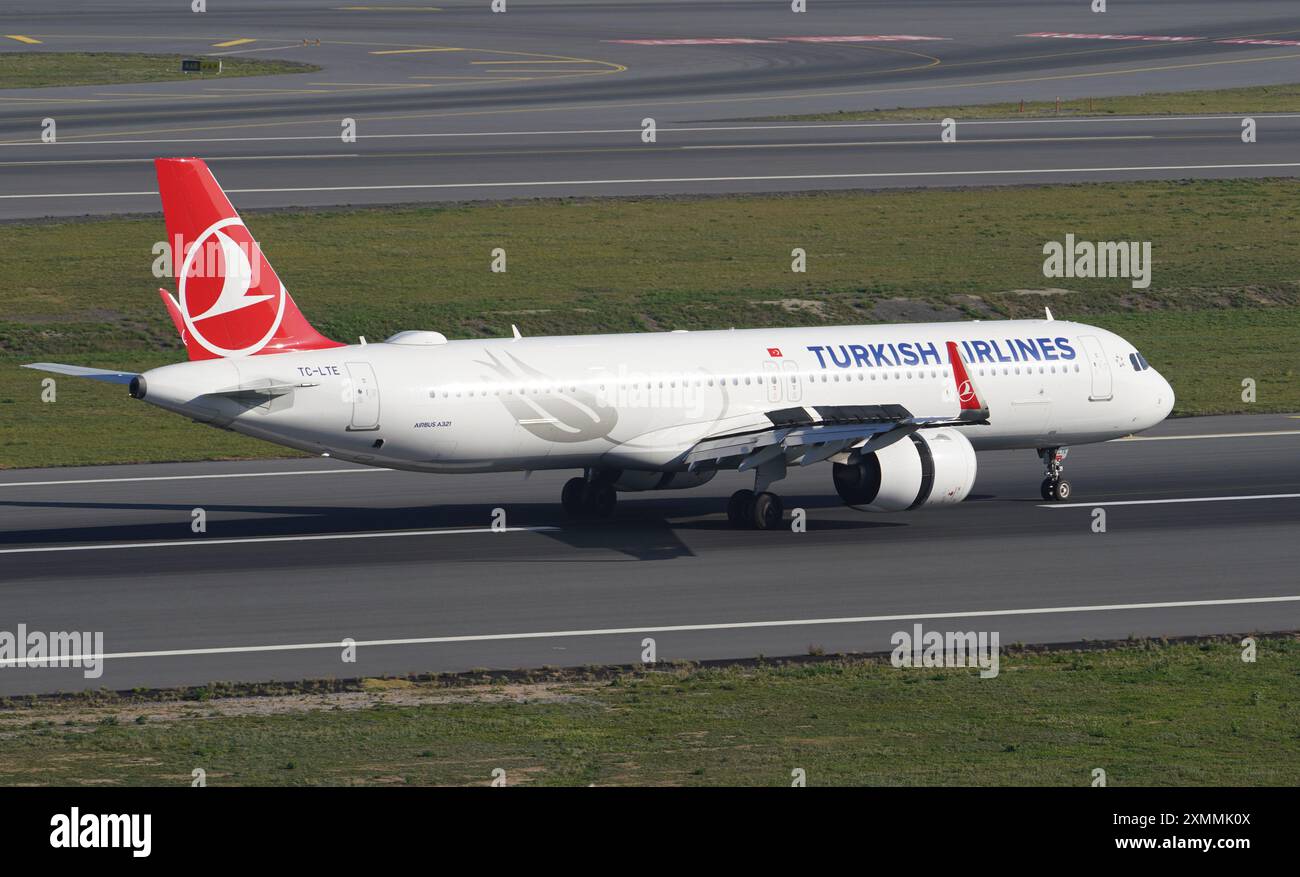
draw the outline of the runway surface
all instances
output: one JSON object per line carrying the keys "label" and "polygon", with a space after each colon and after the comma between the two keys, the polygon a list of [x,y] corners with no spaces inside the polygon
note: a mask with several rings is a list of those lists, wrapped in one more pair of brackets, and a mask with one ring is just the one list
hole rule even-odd
{"label": "runway surface", "polygon": [[[204,14],[171,0],[94,6],[55,0],[6,17],[0,51],[148,51],[310,61],[324,69],[303,75],[0,91],[0,219],[157,211],[151,158],[176,154],[205,156],[241,207],[303,206],[613,194],[666,194],[1167,178],[1295,175],[1300,165],[1300,119],[1286,114],[1260,117],[1258,143],[1242,144],[1238,117],[1055,119],[959,125],[957,143],[942,143],[938,123],[879,125],[755,121],[780,115],[900,106],[944,106],[1293,82],[1300,80],[1300,21],[1292,1],[1114,3],[1106,14],[1091,14],[1088,4],[969,3],[958,0],[876,3],[818,0],[802,15],[780,2],[511,2],[505,14],[491,14],[486,0],[423,4],[345,4],[332,0],[211,3]],[[57,121],[57,143],[38,141],[46,117]],[[341,140],[343,119],[356,120],[356,142]],[[641,138],[645,118],[657,122],[653,144]]]}
{"label": "runway surface", "polygon": [[[81,668],[0,668],[0,694],[413,672],[638,662],[647,636],[654,638],[659,660],[725,658],[889,649],[894,630],[998,630],[1002,642],[1072,642],[1087,639],[1300,629],[1296,536],[1300,511],[1300,416],[1269,415],[1170,420],[1141,438],[1072,449],[1066,466],[1076,494],[1070,505],[1049,507],[1038,499],[1039,463],[1030,451],[983,453],[973,497],[955,509],[873,516],[839,506],[824,465],[798,471],[779,486],[788,506],[806,510],[807,532],[731,531],[722,512],[726,496],[747,480],[726,472],[696,491],[622,495],[615,523],[573,526],[562,518],[557,496],[567,472],[481,476],[436,476],[361,469],[325,459],[8,471],[0,479],[0,631],[102,631],[107,660],[101,677],[86,679]],[[206,510],[207,533],[190,531],[194,508]],[[358,642],[356,663],[342,661],[344,638]],[[490,531],[497,508],[504,510],[508,532]],[[1106,532],[1094,532],[1095,508],[1105,509]]]}

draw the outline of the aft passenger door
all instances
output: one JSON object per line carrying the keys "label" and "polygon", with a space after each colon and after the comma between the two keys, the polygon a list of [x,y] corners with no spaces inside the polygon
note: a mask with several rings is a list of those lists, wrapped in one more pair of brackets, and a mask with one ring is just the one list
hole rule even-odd
{"label": "aft passenger door", "polygon": [[1082,341],[1089,364],[1091,381],[1091,389],[1089,400],[1098,401],[1110,400],[1113,396],[1112,377],[1107,358],[1104,350],[1098,338],[1094,336],[1080,336]]}
{"label": "aft passenger door", "polygon": [[379,429],[380,399],[378,384],[373,368],[369,363],[351,362],[345,364],[349,375],[352,412],[350,431],[369,431]]}

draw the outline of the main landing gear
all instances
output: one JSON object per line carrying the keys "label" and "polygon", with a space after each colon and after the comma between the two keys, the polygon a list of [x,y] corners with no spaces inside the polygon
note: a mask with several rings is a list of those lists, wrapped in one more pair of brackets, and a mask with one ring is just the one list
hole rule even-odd
{"label": "main landing gear", "polygon": [[783,521],[784,507],[780,496],[766,491],[759,493],[746,489],[735,492],[728,501],[727,516],[732,526],[739,528],[750,528],[764,530],[781,528]]}
{"label": "main landing gear", "polygon": [[566,482],[562,490],[561,499],[564,510],[570,518],[577,520],[607,520],[613,516],[617,500],[617,491],[609,480],[598,474],[590,477],[575,477]]}
{"label": "main landing gear", "polygon": [[729,500],[727,507],[727,519],[733,527],[750,529],[769,530],[782,528],[784,524],[784,507],[780,496],[767,490],[774,483],[786,476],[786,461],[784,455],[779,454],[755,467],[755,490],[744,489],[735,492]]}
{"label": "main landing gear", "polygon": [[[727,518],[733,526],[747,529],[774,530],[784,527],[784,505],[781,498],[767,489],[786,475],[786,462],[783,455],[778,454],[744,470],[753,469],[755,476],[754,490],[739,490],[731,496],[727,506]],[[601,521],[613,518],[618,495],[615,483],[621,477],[617,470],[589,470],[580,477],[571,478],[564,484],[561,494],[561,505],[569,518],[580,521]]]}
{"label": "main landing gear", "polygon": [[1062,478],[1063,463],[1068,453],[1068,448],[1060,447],[1058,448],[1041,448],[1037,451],[1045,466],[1045,478],[1040,487],[1040,494],[1045,501],[1064,501],[1070,498],[1072,489],[1070,483]]}

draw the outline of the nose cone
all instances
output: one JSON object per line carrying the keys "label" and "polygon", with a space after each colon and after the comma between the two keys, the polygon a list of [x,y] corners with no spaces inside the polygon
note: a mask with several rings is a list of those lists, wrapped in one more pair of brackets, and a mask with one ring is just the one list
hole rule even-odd
{"label": "nose cone", "polygon": [[1172,410],[1175,400],[1175,395],[1172,387],[1162,375],[1156,373],[1151,376],[1155,382],[1153,410],[1160,413],[1156,422],[1160,422],[1168,416]]}

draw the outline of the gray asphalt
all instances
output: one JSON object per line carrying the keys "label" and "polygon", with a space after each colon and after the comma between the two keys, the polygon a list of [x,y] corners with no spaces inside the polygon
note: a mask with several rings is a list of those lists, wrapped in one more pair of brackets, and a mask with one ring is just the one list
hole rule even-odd
{"label": "gray asphalt", "polygon": [[[249,651],[111,658],[101,678],[85,679],[80,669],[0,668],[0,694],[434,671],[637,662],[645,635],[654,637],[660,661],[889,649],[892,632],[910,628],[918,615],[993,614],[919,619],[929,630],[997,630],[1003,643],[1300,629],[1300,584],[1296,570],[1300,497],[1125,505],[1134,501],[1300,494],[1300,416],[1270,415],[1170,420],[1139,440],[1073,448],[1066,465],[1079,508],[1046,507],[1038,498],[1039,464],[1031,452],[985,452],[973,498],[955,509],[874,517],[838,505],[826,466],[798,472],[780,485],[788,506],[807,510],[807,533],[728,530],[721,507],[745,479],[729,473],[694,491],[621,495],[618,521],[605,525],[571,525],[563,520],[557,497],[566,474],[439,476],[357,469],[327,459],[6,471],[0,489],[0,631],[101,631],[108,654],[236,648]],[[369,645],[365,642],[449,637],[484,638],[417,644]],[[516,531],[485,534],[497,507]],[[342,639],[361,641],[355,664],[341,661]],[[207,534],[190,532],[191,511],[207,510]],[[1093,507],[1106,508],[1107,532],[1092,532]],[[1223,605],[1220,601],[1282,596],[1298,600]],[[1209,600],[1196,606],[1134,606]],[[285,541],[180,543],[272,538]],[[265,650],[322,643],[329,647]]]}
{"label": "gray asphalt", "polygon": [[[1258,144],[1241,144],[1239,119],[1104,119],[961,125],[957,144],[940,144],[938,126],[779,125],[754,119],[795,113],[1079,97],[1290,82],[1300,79],[1300,46],[1227,44],[1221,39],[1300,40],[1292,0],[1116,4],[1099,16],[1086,4],[970,3],[952,0],[883,4],[819,0],[807,14],[794,15],[783,2],[515,2],[504,15],[492,15],[481,0],[432,4],[442,11],[349,10],[330,0],[212,3],[203,15],[170,0],[92,6],[56,0],[5,19],[5,31],[42,41],[34,46],[0,38],[0,51],[175,51],[312,61],[325,69],[308,75],[0,92],[0,219],[157,210],[151,159],[160,154],[195,154],[208,158],[241,207],[270,207],[613,194],[660,194],[1020,183],[1076,180],[1295,175],[1300,151],[1300,125],[1294,117],[1262,117]],[[1039,31],[1191,36],[1191,43],[1029,37]],[[873,35],[931,36],[944,39],[896,42],[796,42],[778,37]],[[613,39],[752,38],[771,42],[721,45],[630,45]],[[42,118],[58,122],[58,143],[37,143]],[[655,144],[642,143],[639,125],[649,116],[661,127]],[[357,143],[339,139],[342,118],[357,120]]]}

